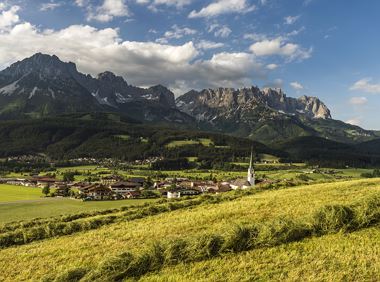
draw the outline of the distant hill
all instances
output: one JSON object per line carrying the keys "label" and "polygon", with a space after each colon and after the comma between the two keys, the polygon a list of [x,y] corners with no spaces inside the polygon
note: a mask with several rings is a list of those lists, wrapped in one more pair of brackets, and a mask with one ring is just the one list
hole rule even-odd
{"label": "distant hill", "polygon": [[[151,126],[134,121],[114,113],[80,113],[76,114],[68,114],[60,117],[30,120],[0,121],[0,157],[31,154],[46,154],[49,158],[61,160],[82,157],[105,158],[114,158],[124,160],[142,159],[154,156],[161,156],[169,158],[189,157],[190,156],[222,160],[226,159],[231,160],[232,157],[245,157],[249,155],[250,150],[253,145],[256,152],[284,156],[282,152],[269,148],[261,143],[242,138],[207,132],[182,130],[159,126]],[[167,146],[170,142],[178,140],[194,140],[209,139],[210,146],[188,145],[171,148]]]}
{"label": "distant hill", "polygon": [[[380,165],[380,143],[377,139],[377,148],[374,141],[366,142],[355,145],[356,144],[346,144],[319,137],[309,136],[305,136],[281,143],[277,144],[275,147],[280,150],[287,152],[291,160],[296,161],[306,161],[312,164],[316,164],[324,166],[341,167],[345,166],[362,167]],[[370,144],[374,146],[369,146]]]}

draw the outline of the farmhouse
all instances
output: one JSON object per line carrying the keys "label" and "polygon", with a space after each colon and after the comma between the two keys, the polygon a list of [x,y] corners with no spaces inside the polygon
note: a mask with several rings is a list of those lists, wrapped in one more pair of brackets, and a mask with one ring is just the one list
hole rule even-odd
{"label": "farmhouse", "polygon": [[88,188],[88,196],[96,200],[107,200],[112,198],[112,190],[105,186],[100,184],[97,184],[92,187]]}
{"label": "farmhouse", "polygon": [[145,178],[137,177],[132,177],[134,178],[129,178],[128,181],[129,182],[135,183],[141,185],[139,186],[143,186],[145,181]]}
{"label": "farmhouse", "polygon": [[123,193],[123,197],[129,199],[133,199],[140,198],[141,196],[141,192],[139,191],[131,191],[129,192],[128,192],[124,194]]}
{"label": "farmhouse", "polygon": [[102,184],[103,184],[108,186],[114,183],[119,182],[125,180],[119,175],[109,175],[102,178]]}
{"label": "farmhouse", "polygon": [[132,182],[119,182],[109,185],[109,188],[115,193],[120,193],[133,192],[139,190],[139,188],[142,186],[138,183]]}
{"label": "farmhouse", "polygon": [[54,185],[57,181],[57,179],[48,177],[36,177],[32,180],[36,181],[36,186],[42,188],[46,186],[50,186]]}

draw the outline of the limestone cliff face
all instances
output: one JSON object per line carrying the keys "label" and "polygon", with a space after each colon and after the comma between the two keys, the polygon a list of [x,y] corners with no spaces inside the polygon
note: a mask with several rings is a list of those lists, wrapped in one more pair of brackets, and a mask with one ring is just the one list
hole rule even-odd
{"label": "limestone cliff face", "polygon": [[251,112],[263,111],[263,116],[270,111],[272,115],[283,114],[302,116],[309,118],[327,119],[331,119],[331,115],[330,111],[324,103],[315,97],[303,96],[297,99],[286,96],[281,89],[274,89],[268,88],[261,90],[256,87],[252,87],[235,90],[230,88],[207,89],[200,91],[191,91],[176,99],[176,106],[182,111],[197,118],[198,120],[202,119],[211,121],[223,115],[225,116],[232,111],[241,115],[247,115]]}

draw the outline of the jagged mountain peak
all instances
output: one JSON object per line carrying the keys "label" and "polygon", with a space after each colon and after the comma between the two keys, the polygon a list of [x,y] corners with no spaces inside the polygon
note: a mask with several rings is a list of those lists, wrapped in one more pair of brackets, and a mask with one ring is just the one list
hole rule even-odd
{"label": "jagged mountain peak", "polygon": [[75,64],[71,62],[64,62],[60,60],[57,56],[53,55],[49,55],[40,53],[36,53],[30,57],[24,59],[20,61],[14,63],[7,68],[1,72],[3,76],[10,78],[17,78],[28,75],[33,74],[38,75],[40,79],[45,78],[45,79],[58,76],[63,77],[68,77],[72,76],[72,74],[78,72]]}
{"label": "jagged mountain peak", "polygon": [[[330,111],[324,103],[317,98],[304,96],[298,99],[286,96],[282,89],[266,88],[262,90],[255,86],[251,86],[253,87],[236,89],[232,88],[227,88],[205,89],[200,91],[192,90],[176,99],[176,105],[180,110],[192,116],[204,125],[224,131],[231,131],[233,132],[241,130],[247,131],[247,127],[253,129],[261,123],[276,120],[280,121],[288,119],[331,119]],[[296,122],[302,124],[301,120]]]}
{"label": "jagged mountain peak", "polygon": [[37,53],[32,56],[17,62],[0,72],[0,118],[10,118],[26,116],[38,117],[58,114],[90,111],[110,111],[130,115],[137,119],[149,121],[181,122],[192,121],[191,117],[175,109],[174,94],[161,84],[147,89],[131,86],[123,78],[109,71],[102,72],[95,78],[90,75],[83,74],[78,71],[74,63],[61,61],[57,56]]}
{"label": "jagged mountain peak", "polygon": [[122,76],[118,76],[114,74],[115,73],[108,71],[106,71],[99,74],[98,74],[97,78],[98,80],[113,83],[123,83],[128,84]]}

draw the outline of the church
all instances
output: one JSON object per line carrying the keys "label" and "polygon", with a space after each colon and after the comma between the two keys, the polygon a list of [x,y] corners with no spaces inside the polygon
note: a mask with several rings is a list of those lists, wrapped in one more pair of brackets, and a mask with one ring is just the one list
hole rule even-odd
{"label": "church", "polygon": [[233,182],[230,184],[231,188],[235,190],[238,189],[245,189],[254,188],[255,184],[255,173],[254,168],[253,151],[253,147],[251,150],[250,162],[247,174],[247,178],[246,180],[242,179],[237,180]]}

